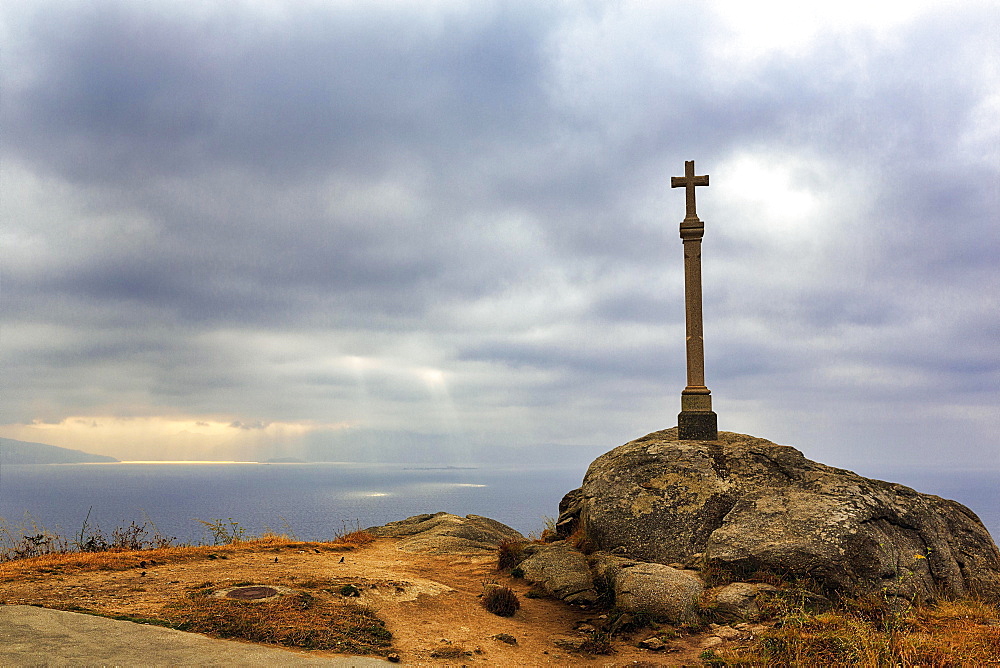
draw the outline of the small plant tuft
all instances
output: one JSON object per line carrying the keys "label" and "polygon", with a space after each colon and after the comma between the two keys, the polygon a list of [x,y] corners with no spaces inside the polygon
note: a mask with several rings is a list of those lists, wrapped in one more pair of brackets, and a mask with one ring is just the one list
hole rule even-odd
{"label": "small plant tuft", "polygon": [[524,551],[527,543],[522,540],[508,538],[503,540],[498,544],[497,551],[497,566],[498,570],[505,571],[517,567],[524,559]]}
{"label": "small plant tuft", "polygon": [[361,592],[359,588],[352,584],[346,584],[339,588],[339,592],[342,596],[349,597],[361,597]]}
{"label": "small plant tuft", "polygon": [[712,649],[706,649],[698,656],[703,661],[704,665],[714,668],[721,668],[727,665],[728,662],[724,658],[720,656]]}
{"label": "small plant tuft", "polygon": [[585,554],[590,554],[596,549],[586,532],[582,527],[578,527],[567,539],[567,541],[572,547]]}
{"label": "small plant tuft", "polygon": [[506,586],[491,583],[486,585],[484,594],[481,602],[483,607],[490,613],[503,617],[512,617],[520,607],[520,603],[516,594],[513,590]]}
{"label": "small plant tuft", "polygon": [[214,545],[223,545],[240,543],[249,540],[245,530],[237,521],[232,518],[228,518],[228,520],[219,519],[205,520],[195,519],[200,523],[205,526],[213,537]]}
{"label": "small plant tuft", "polygon": [[580,645],[580,651],[586,653],[594,655],[609,655],[614,653],[610,635],[602,631],[593,631],[585,641]]}

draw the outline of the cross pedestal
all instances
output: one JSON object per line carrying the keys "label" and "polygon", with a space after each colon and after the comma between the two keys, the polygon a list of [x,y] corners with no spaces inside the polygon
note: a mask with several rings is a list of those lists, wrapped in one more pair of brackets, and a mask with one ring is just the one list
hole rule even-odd
{"label": "cross pedestal", "polygon": [[681,411],[678,417],[678,438],[682,440],[718,440],[717,415],[712,410],[711,392],[704,383],[704,349],[702,319],[701,253],[704,224],[697,216],[695,202],[695,186],[709,186],[709,176],[694,176],[694,161],[685,161],[685,177],[671,177],[671,187],[684,187],[686,191],[686,216],[680,224],[680,234],[684,250],[685,300],[687,376],[687,386],[681,393]]}

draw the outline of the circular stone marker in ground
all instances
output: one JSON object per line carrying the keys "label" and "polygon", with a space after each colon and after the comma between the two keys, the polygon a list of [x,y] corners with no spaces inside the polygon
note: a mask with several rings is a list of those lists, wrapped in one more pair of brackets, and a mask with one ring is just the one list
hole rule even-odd
{"label": "circular stone marker in ground", "polygon": [[273,597],[279,594],[278,590],[265,586],[246,586],[233,589],[224,595],[229,598],[244,600],[254,600]]}
{"label": "circular stone marker in ground", "polygon": [[213,596],[221,598],[226,598],[250,602],[257,602],[270,601],[285,595],[300,593],[295,590],[286,587],[276,586],[250,585],[252,586],[242,586],[230,587],[213,592]]}

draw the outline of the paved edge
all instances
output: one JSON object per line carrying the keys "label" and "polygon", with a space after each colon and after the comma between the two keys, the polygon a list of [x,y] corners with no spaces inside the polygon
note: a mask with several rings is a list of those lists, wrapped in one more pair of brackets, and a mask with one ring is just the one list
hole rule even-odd
{"label": "paved edge", "polygon": [[294,651],[229,640],[222,640],[168,628],[110,619],[98,616],[23,605],[0,605],[0,665],[166,665],[327,666],[331,665],[363,667],[393,665],[383,659],[364,657],[320,657]]}

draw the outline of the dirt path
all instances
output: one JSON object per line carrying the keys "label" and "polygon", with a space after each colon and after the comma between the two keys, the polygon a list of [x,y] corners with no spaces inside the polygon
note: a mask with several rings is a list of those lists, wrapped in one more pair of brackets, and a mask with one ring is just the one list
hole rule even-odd
{"label": "dirt path", "polygon": [[[547,598],[528,598],[529,584],[496,572],[493,554],[432,556],[396,550],[396,539],[382,539],[351,551],[332,551],[328,545],[263,546],[238,550],[190,548],[197,551],[182,559],[165,559],[166,563],[138,563],[124,570],[76,571],[51,567],[47,572],[14,572],[10,564],[0,564],[0,601],[6,604],[28,604],[65,609],[75,607],[112,615],[160,618],[165,606],[184,597],[199,586],[270,585],[313,591],[320,585],[327,591],[345,584],[354,584],[361,592],[360,601],[371,607],[393,633],[393,648],[401,657],[404,665],[494,665],[653,666],[700,665],[698,654],[718,639],[694,636],[675,641],[669,652],[650,652],[634,645],[650,633],[613,641],[615,653],[607,656],[582,655],[558,646],[556,639],[582,637],[575,627],[599,615]],[[503,618],[489,613],[479,604],[484,582],[495,581],[511,586],[519,595],[521,608],[512,618]],[[517,640],[513,645],[494,638],[502,633]]]}

